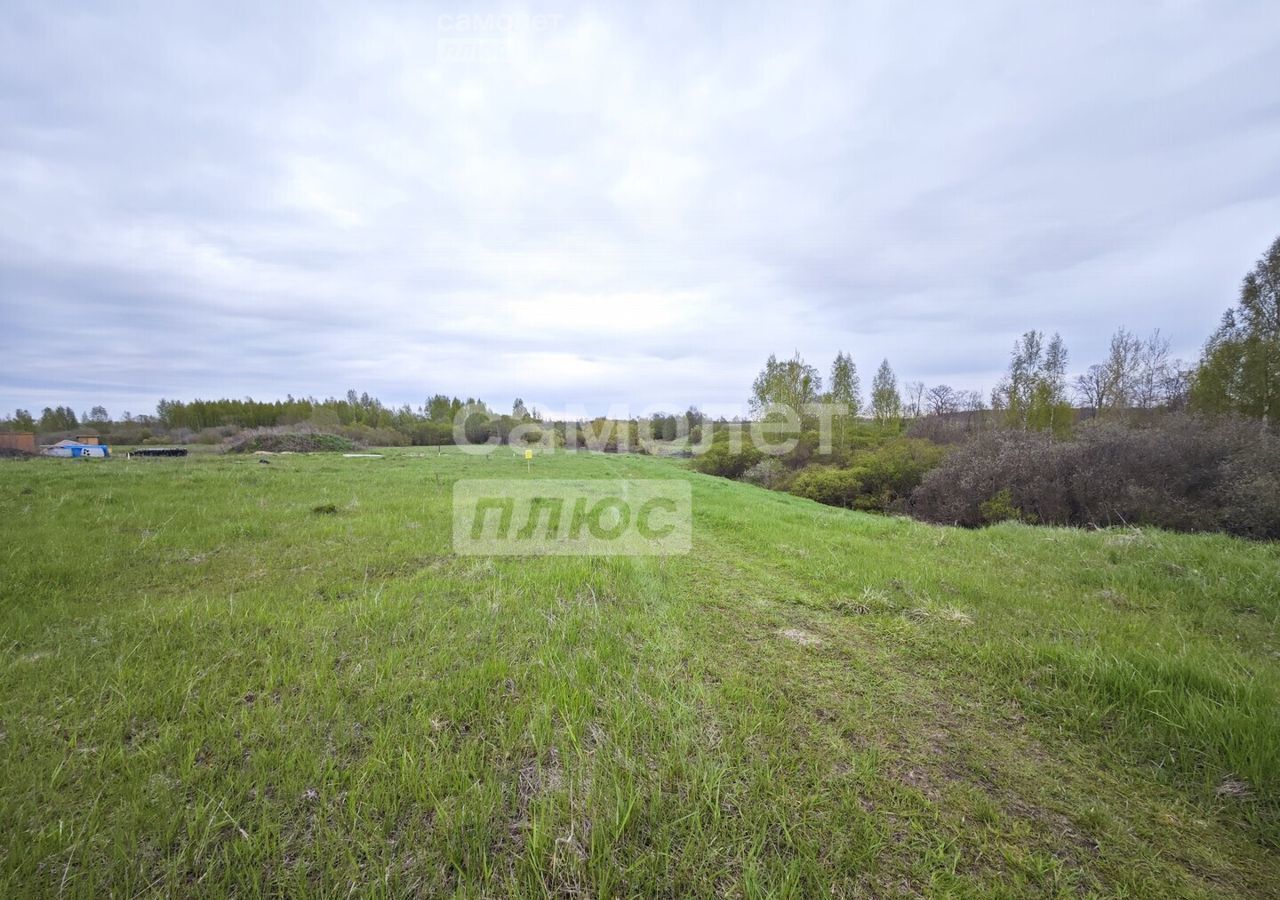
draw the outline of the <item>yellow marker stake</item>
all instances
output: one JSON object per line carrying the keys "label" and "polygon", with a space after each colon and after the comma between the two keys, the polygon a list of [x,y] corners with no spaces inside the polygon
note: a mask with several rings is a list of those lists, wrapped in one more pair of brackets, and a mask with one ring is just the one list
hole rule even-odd
{"label": "yellow marker stake", "polygon": [[527,470],[531,472],[531,461],[534,455],[532,448],[526,448],[525,453],[525,457],[527,464]]}

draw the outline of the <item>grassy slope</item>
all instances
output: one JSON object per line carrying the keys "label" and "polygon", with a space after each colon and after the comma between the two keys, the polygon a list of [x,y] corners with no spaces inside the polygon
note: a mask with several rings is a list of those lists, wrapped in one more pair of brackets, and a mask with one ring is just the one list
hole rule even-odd
{"label": "grassy slope", "polygon": [[676,461],[579,455],[538,458],[532,477],[672,477],[694,481],[695,552],[658,560],[454,558],[450,553],[449,486],[457,476],[527,477],[519,460],[395,450],[384,460],[298,457],[89,462],[0,463],[0,893],[274,892],[513,893],[821,895],[857,893],[1275,895],[1279,890],[1277,792],[1280,787],[1280,548],[1215,537],[1003,527],[972,533],[850,513],[684,471]]}

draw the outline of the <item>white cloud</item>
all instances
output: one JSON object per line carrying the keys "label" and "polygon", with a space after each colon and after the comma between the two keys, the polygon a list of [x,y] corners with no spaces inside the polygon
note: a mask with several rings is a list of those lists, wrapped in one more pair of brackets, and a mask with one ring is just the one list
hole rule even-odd
{"label": "white cloud", "polygon": [[[1194,352],[1275,230],[1280,201],[1280,110],[1272,97],[1280,18],[1273,3],[1202,3],[1153,7],[839,4],[794,10],[649,8],[196,6],[162,15],[133,10],[19,5],[0,24],[0,323],[0,408],[60,402],[142,410],[161,396],[332,393],[353,386],[414,404],[433,391],[481,395],[502,407],[517,393],[549,407],[741,402],[764,355],[799,350],[823,367],[837,349],[850,349],[867,375],[887,355],[903,377],[985,388],[995,378],[1015,334],[1029,327],[1061,330],[1083,368],[1116,326],[1165,329],[1182,353]],[[79,352],[91,340],[111,352]]]}

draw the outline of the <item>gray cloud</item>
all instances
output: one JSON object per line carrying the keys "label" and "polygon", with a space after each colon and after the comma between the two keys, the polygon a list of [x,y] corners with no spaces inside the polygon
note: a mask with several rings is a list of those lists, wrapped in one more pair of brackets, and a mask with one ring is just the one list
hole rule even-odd
{"label": "gray cloud", "polygon": [[1233,299],[1238,280],[1280,228],[1280,100],[1275,91],[1280,12],[1269,2],[1024,7],[1012,4],[753,6],[694,12],[680,7],[237,4],[174,6],[11,4],[0,26],[0,410],[59,403],[148,411],[161,396],[339,394],[349,386],[415,405],[433,391],[480,395],[500,406],[517,394],[548,408],[691,403],[732,411],[767,353],[797,350],[824,367],[838,349],[851,350],[867,378],[886,355],[902,377],[983,389],[995,380],[1016,334],[1030,327],[1062,331],[1079,369],[1098,357],[1114,327],[1160,328],[1190,357]]}

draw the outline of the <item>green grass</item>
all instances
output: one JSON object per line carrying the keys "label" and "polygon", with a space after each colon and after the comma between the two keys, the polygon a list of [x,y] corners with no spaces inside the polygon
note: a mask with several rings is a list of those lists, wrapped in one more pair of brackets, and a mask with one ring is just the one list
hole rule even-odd
{"label": "green grass", "polygon": [[[406,449],[375,460],[326,456],[237,457],[0,463],[0,896],[186,894],[729,896],[934,895],[1276,896],[1280,891],[1280,547],[1212,536],[1002,526],[971,532],[849,512],[686,471],[681,461],[590,454],[539,456],[530,476],[522,459]],[[454,557],[451,552],[450,486],[457,477],[688,478],[694,486],[694,551],[687,556],[643,559]]]}

